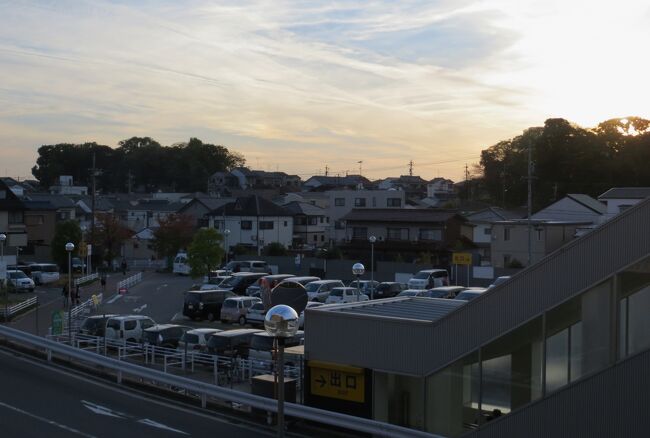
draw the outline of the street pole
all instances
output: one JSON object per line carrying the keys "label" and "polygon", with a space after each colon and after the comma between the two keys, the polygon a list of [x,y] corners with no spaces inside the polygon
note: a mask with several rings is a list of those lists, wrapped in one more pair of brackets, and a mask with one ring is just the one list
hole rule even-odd
{"label": "street pole", "polygon": [[530,266],[532,261],[532,223],[531,219],[532,211],[532,139],[530,139],[528,145],[528,161],[527,192],[528,192],[527,196],[528,238],[528,259],[527,266]]}
{"label": "street pole", "polygon": [[4,269],[4,278],[0,279],[0,285],[4,290],[5,300],[5,304],[4,321],[7,322],[8,308],[8,283],[6,278],[7,276],[6,272],[6,268],[4,264],[4,243],[6,239],[6,236],[3,232],[0,236],[0,265],[2,265]]}
{"label": "street pole", "polygon": [[371,289],[371,294],[370,299],[373,300],[374,298],[374,286],[375,288],[374,281],[374,244],[376,240],[376,236],[370,236],[369,241],[370,239],[371,247],[371,281],[370,285]]}
{"label": "street pole", "polygon": [[285,395],[284,372],[284,352],[285,340],[282,336],[277,338],[278,352],[278,421],[278,438],[284,438],[284,411]]}
{"label": "street pole", "polygon": [[75,247],[73,243],[70,242],[65,245],[65,248],[68,253],[68,340],[71,347],[72,345],[72,331],[71,322],[72,300],[72,277],[71,258],[71,254]]}

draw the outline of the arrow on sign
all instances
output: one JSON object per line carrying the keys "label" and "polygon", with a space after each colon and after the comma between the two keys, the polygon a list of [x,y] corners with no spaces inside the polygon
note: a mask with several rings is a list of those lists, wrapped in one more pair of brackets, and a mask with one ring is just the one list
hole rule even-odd
{"label": "arrow on sign", "polygon": [[318,383],[320,383],[320,388],[323,388],[327,382],[327,381],[323,375],[319,375],[320,378],[315,381]]}
{"label": "arrow on sign", "polygon": [[140,307],[133,309],[133,312],[138,313],[142,312],[146,307],[147,309],[147,304],[145,304]]}

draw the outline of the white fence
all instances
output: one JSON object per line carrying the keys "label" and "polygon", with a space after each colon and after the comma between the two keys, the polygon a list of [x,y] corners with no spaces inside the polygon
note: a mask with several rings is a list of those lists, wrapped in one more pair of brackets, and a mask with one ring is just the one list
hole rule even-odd
{"label": "white fence", "polygon": [[119,292],[119,290],[124,287],[128,289],[130,287],[142,281],[142,273],[140,272],[123,280],[118,283],[116,287],[116,292],[120,293]]}
{"label": "white fence", "polygon": [[[70,319],[72,323],[72,327],[75,332],[77,330],[81,321],[101,304],[103,300],[103,293],[98,293],[100,294],[95,295],[96,299],[90,298],[79,305],[74,307],[71,311]],[[64,312],[63,325],[63,333],[67,333],[68,317],[68,312]],[[51,327],[50,332],[51,334]]]}
{"label": "white fence", "polygon": [[165,260],[159,260],[139,259],[129,260],[128,264],[129,268],[136,269],[162,269],[166,268],[167,264]]}
{"label": "white fence", "polygon": [[29,299],[17,304],[10,306],[5,307],[5,306],[0,305],[0,315],[2,315],[2,319],[5,321],[9,319],[14,315],[19,313],[24,310],[38,305],[38,297],[33,297]]}
{"label": "white fence", "polygon": [[95,273],[80,277],[74,280],[74,286],[81,285],[94,280],[98,278],[99,277],[99,273]]}

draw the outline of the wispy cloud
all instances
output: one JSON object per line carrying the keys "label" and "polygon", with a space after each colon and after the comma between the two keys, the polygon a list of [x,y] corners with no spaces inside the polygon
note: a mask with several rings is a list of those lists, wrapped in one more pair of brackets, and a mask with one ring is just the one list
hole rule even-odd
{"label": "wispy cloud", "polygon": [[[16,159],[5,154],[5,144],[35,160],[35,149],[42,143],[95,140],[113,145],[131,135],[151,135],[168,145],[195,135],[245,153],[251,164],[308,174],[328,164],[333,169],[352,170],[361,158],[370,176],[403,173],[410,158],[423,176],[460,176],[465,161],[477,161],[480,149],[551,116],[564,116],[583,123],[644,111],[639,95],[622,100],[616,93],[615,78],[605,78],[595,57],[599,50],[570,28],[570,17],[585,15],[579,25],[592,37],[609,13],[603,4],[571,0],[571,4],[535,1],[355,1],[328,2],[262,1],[76,1],[0,3],[0,161]],[[615,31],[647,39],[648,32],[639,16],[647,16],[647,8],[623,0]],[[646,62],[628,57],[641,43],[630,38],[618,49],[625,57],[613,55],[612,66],[635,65],[634,83],[648,74]],[[609,102],[586,102],[587,90],[578,83],[586,74],[583,64],[593,68]],[[620,73],[608,68],[609,76]],[[608,41],[598,41],[611,50]]]}

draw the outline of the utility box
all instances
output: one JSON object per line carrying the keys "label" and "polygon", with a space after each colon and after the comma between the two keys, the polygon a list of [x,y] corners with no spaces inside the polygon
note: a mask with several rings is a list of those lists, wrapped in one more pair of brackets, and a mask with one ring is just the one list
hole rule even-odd
{"label": "utility box", "polygon": [[[252,394],[261,396],[273,399],[277,399],[275,377],[272,375],[259,375],[252,378]],[[293,378],[287,378],[285,375],[285,402],[296,403],[296,393],[297,379]],[[261,409],[253,408],[252,411],[253,415],[263,416],[261,417],[267,416],[267,412]],[[273,415],[273,423],[275,423],[275,415]]]}

